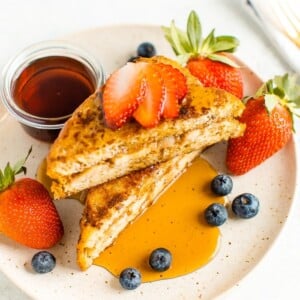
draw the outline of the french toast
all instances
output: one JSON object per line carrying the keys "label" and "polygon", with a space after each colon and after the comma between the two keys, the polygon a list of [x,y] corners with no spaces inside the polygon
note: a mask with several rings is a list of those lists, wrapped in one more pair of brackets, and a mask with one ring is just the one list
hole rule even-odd
{"label": "french toast", "polygon": [[79,106],[72,116],[66,123],[50,150],[47,159],[47,175],[54,180],[51,188],[55,198],[59,199],[127,174],[170,159],[178,155],[183,155],[203,148],[227,138],[240,136],[244,130],[244,125],[237,120],[244,108],[243,103],[236,97],[222,90],[214,88],[205,88],[185,69],[171,60],[160,57],[151,58],[171,64],[183,72],[187,79],[188,92],[181,106],[179,116],[175,119],[166,119],[153,128],[144,128],[135,122],[128,122],[121,129],[113,130],[105,126],[103,119],[103,113],[101,109],[101,90],[92,95]]}
{"label": "french toast", "polygon": [[204,149],[220,141],[239,136],[243,133],[245,126],[237,120],[244,108],[243,103],[238,98],[220,89],[202,87],[201,83],[186,70],[173,61],[162,57],[156,57],[152,60],[170,64],[181,71],[187,79],[187,93],[180,107],[179,116],[174,119],[166,119],[160,122],[156,127],[144,128],[136,122],[127,122],[117,130],[113,130],[106,126],[101,104],[102,93],[105,86],[87,99],[77,109],[66,123],[59,136],[50,149],[47,159],[47,173],[53,180],[51,188],[55,198],[63,198],[86,189],[85,207],[80,224],[81,232],[77,247],[77,258],[78,264],[82,270],[87,269],[101,252],[113,243],[122,230],[139,216],[150,206],[168,186],[180,176],[196,156]]}
{"label": "french toast", "polygon": [[183,173],[193,160],[202,151],[197,151],[184,155],[177,156],[165,162],[154,165],[145,169],[136,171],[124,176],[87,190],[85,208],[80,223],[81,232],[77,247],[77,263],[82,270],[85,270],[91,266],[94,259],[98,257],[100,253],[113,243],[120,233],[149,207],[154,203],[161,193]]}

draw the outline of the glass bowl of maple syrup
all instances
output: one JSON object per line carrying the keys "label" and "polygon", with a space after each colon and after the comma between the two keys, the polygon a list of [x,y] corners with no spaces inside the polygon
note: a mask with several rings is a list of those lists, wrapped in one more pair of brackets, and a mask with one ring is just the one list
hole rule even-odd
{"label": "glass bowl of maple syrup", "polygon": [[88,52],[76,46],[64,41],[48,41],[35,44],[23,50],[8,63],[3,71],[1,91],[1,100],[11,115],[18,121],[19,121],[27,133],[33,137],[43,141],[52,142],[57,136],[67,119],[71,116],[74,111],[87,97],[93,93],[103,84],[104,80],[103,70],[101,64]]}

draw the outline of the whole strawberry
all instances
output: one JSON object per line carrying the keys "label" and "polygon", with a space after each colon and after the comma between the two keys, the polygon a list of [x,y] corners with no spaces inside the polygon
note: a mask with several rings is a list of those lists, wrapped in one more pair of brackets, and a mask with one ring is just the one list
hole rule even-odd
{"label": "whole strawberry", "polygon": [[192,74],[200,80],[204,86],[221,88],[231,93],[239,98],[243,98],[243,83],[241,70],[238,66],[227,54],[234,52],[239,44],[239,41],[233,36],[214,36],[214,28],[206,38],[202,38],[202,30],[199,18],[195,11],[192,11],[188,17],[186,33],[177,28],[174,22],[172,22],[170,27],[163,27],[166,39],[168,40],[181,63],[186,64],[186,66]]}
{"label": "whole strawberry", "polygon": [[240,121],[246,124],[246,129],[243,136],[229,140],[228,145],[226,161],[229,172],[236,175],[240,175],[245,173],[257,166],[285,146],[292,136],[293,130],[293,115],[300,116],[296,113],[300,106],[300,87],[297,83],[297,77],[287,74],[281,77],[277,76],[272,80],[267,81],[257,92],[255,96],[249,99],[246,103],[246,107],[240,119]]}
{"label": "whole strawberry", "polygon": [[8,162],[3,172],[0,170],[0,232],[19,243],[29,247],[39,249],[52,247],[60,240],[64,233],[63,226],[55,206],[48,192],[42,184],[33,179],[27,178],[23,178],[15,181],[15,175],[22,172],[26,173],[26,168],[23,166],[28,156],[25,159],[19,162],[12,168]]}

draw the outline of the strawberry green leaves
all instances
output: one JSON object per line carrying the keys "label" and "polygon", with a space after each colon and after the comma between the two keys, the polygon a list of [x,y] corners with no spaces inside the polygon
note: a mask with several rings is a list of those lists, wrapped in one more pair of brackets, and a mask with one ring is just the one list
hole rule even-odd
{"label": "strawberry green leaves", "polygon": [[212,60],[224,63],[234,67],[238,67],[236,63],[229,58],[223,55],[217,54],[223,52],[231,53],[235,51],[239,44],[238,39],[232,36],[225,35],[223,36],[215,36],[214,29],[210,32],[208,36],[204,38],[202,36],[202,27],[198,16],[195,11],[191,11],[188,17],[187,24],[186,33],[178,28],[176,26],[174,21],[172,21],[170,27],[162,27],[166,38],[172,47],[174,52],[177,56],[178,60],[183,64],[187,62],[190,58],[199,56],[203,57],[207,57]]}
{"label": "strawberry green leaves", "polygon": [[278,103],[279,101],[278,96],[277,96],[273,94],[266,94],[264,97],[265,101],[265,105],[268,112],[270,113],[275,107]]}
{"label": "strawberry green leaves", "polygon": [[269,84],[269,89],[276,95],[281,99],[281,104],[282,104],[288,107],[291,112],[295,115],[299,117],[300,115],[300,110],[299,112],[300,106],[300,90],[299,77],[295,74],[292,75],[286,74],[283,76],[275,76],[273,82],[272,80]]}
{"label": "strawberry green leaves", "polygon": [[195,54],[192,49],[188,38],[185,32],[176,27],[174,21],[172,21],[170,27],[161,27],[164,31],[165,35],[165,37],[170,44],[172,48],[180,63],[183,64],[191,57]]}
{"label": "strawberry green leaves", "polygon": [[188,39],[190,43],[191,48],[194,53],[197,53],[199,50],[199,46],[201,42],[202,32],[201,24],[199,19],[195,11],[192,11],[189,16],[188,18],[187,25],[187,33]]}
{"label": "strawberry green leaves", "polygon": [[0,168],[0,191],[2,191],[4,190],[12,184],[15,180],[15,175],[22,173],[26,174],[26,168],[24,165],[32,151],[32,147],[31,146],[25,158],[19,161],[12,167],[9,162],[6,165],[3,171]]}
{"label": "strawberry green leaves", "polygon": [[300,90],[299,77],[295,74],[285,74],[282,76],[276,76],[272,79],[269,80],[262,85],[259,89],[255,95],[255,98],[258,98],[264,95],[266,108],[270,112],[278,104],[285,106],[291,113],[293,115],[300,117]]}

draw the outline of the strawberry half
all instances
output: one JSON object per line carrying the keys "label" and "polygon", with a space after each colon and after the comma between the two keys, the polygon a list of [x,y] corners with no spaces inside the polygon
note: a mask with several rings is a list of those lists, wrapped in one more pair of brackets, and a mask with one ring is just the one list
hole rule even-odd
{"label": "strawberry half", "polygon": [[142,83],[143,75],[142,71],[145,66],[145,63],[135,64],[137,63],[128,63],[113,73],[106,81],[102,97],[102,103],[104,114],[105,124],[112,129],[116,129],[122,126],[132,115],[137,108],[145,91],[145,87]]}
{"label": "strawberry half", "polygon": [[185,96],[187,92],[187,88],[186,79],[184,75],[177,69],[169,65],[161,63],[157,63],[156,66],[160,73],[161,78],[162,78],[165,91],[163,95],[163,103],[162,116],[165,118],[176,118],[179,114],[179,105]]}

